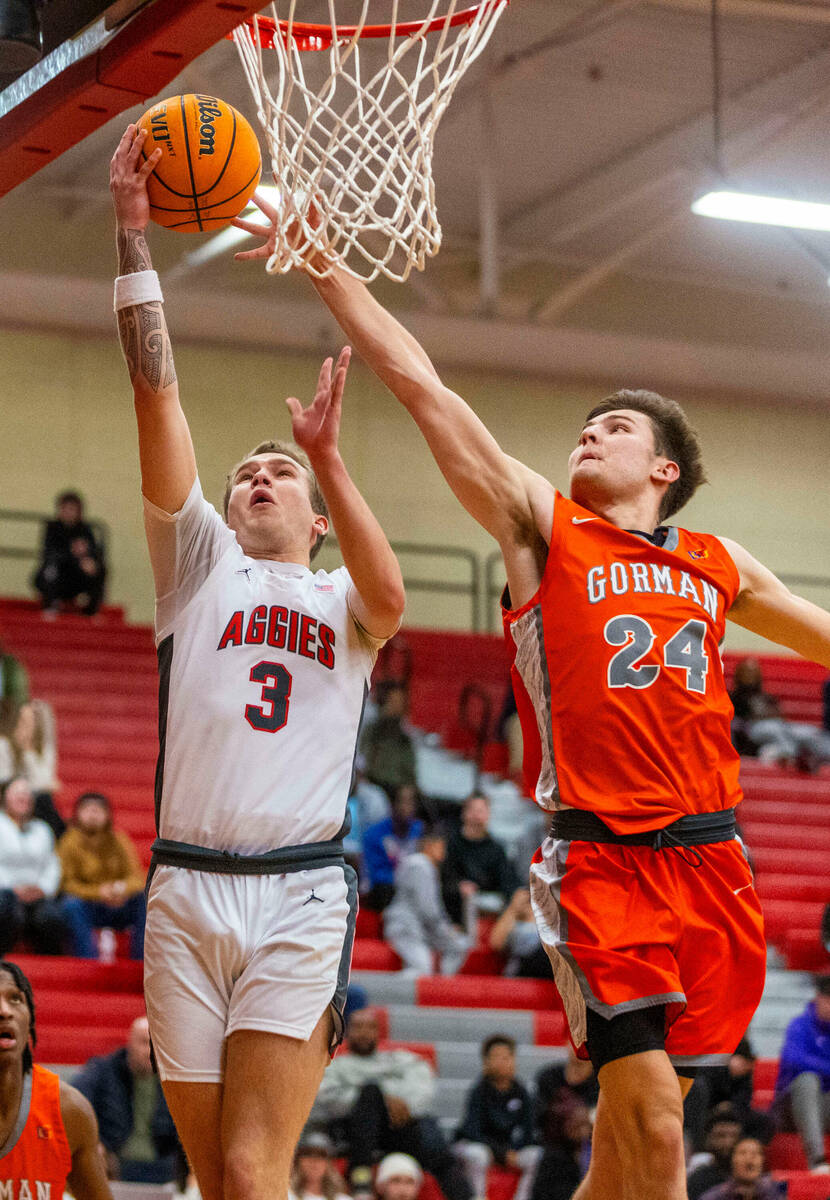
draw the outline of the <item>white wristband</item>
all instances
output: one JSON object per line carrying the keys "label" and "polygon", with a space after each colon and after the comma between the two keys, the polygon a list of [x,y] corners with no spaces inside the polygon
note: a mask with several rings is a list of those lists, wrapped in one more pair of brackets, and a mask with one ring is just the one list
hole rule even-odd
{"label": "white wristband", "polygon": [[113,308],[115,312],[125,308],[151,302],[163,302],[163,296],[158,275],[155,270],[146,270],[121,276],[115,279]]}

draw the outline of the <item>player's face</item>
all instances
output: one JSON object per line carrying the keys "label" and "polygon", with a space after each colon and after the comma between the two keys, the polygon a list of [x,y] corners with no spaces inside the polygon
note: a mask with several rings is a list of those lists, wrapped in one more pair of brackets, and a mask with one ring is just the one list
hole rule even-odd
{"label": "player's face", "polygon": [[569,458],[570,497],[578,503],[593,509],[604,504],[639,498],[652,484],[656,470],[669,461],[664,457],[656,455],[654,431],[649,416],[632,410],[620,409],[597,416],[584,426],[577,445]]}
{"label": "player's face", "polygon": [[25,996],[8,972],[0,970],[0,1065],[11,1058],[22,1057],[29,1040],[30,1016],[27,1002]]}
{"label": "player's face", "polygon": [[[314,514],[311,503],[308,474],[302,466],[288,456],[275,453],[264,453],[247,460],[236,470],[228,505],[228,524],[235,532],[244,552],[262,557],[309,553],[318,533],[328,528],[325,519]],[[316,528],[322,520],[323,530]]]}

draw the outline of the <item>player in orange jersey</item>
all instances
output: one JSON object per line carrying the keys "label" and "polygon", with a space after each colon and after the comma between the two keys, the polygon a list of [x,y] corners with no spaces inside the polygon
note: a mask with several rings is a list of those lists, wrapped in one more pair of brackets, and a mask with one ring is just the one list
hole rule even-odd
{"label": "player in orange jersey", "polygon": [[98,1141],[97,1121],[89,1103],[76,1089],[61,1081],[58,1075],[33,1064],[32,1049],[35,1043],[35,1008],[30,983],[18,965],[0,959],[0,1195],[9,1200],[59,1200],[67,1187],[78,1200],[112,1200]]}
{"label": "player in orange jersey", "polygon": [[[537,802],[554,813],[551,833],[536,857],[530,877],[534,908],[577,1049],[593,1059],[601,1087],[590,1171],[577,1193],[578,1200],[684,1200],[683,1099],[697,1068],[724,1061],[737,1045],[761,996],[766,951],[760,908],[734,821],[739,762],[729,739],[730,711],[718,649],[726,617],[830,667],[830,615],[793,594],[735,542],[664,525],[704,480],[696,438],[679,406],[651,392],[620,391],[589,412],[569,460],[570,498],[504,452],[464,400],[445,387],[419,343],[350,275],[338,269],[313,284],[362,357],[413,416],[457,498],[500,544],[508,574],[504,625],[514,654],[513,677],[528,750],[526,767]],[[236,257],[263,258],[274,248],[272,228],[238,220],[239,227],[265,236],[266,244]],[[277,214],[260,204],[272,224]]]}

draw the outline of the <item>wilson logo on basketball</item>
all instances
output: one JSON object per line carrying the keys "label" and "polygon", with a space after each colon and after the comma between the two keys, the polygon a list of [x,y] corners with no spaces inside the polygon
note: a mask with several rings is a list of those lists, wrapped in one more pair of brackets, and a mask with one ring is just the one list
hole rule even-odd
{"label": "wilson logo on basketball", "polygon": [[199,130],[199,157],[214,154],[215,122],[222,114],[222,108],[218,107],[214,97],[197,97],[198,113],[200,125]]}

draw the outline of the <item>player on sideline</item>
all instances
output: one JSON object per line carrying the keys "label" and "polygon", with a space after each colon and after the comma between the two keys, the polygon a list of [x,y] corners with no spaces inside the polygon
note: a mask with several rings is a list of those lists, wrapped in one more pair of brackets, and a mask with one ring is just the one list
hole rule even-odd
{"label": "player on sideline", "polygon": [[[364,285],[339,269],[312,283],[364,360],[413,416],[461,504],[500,542],[509,581],[503,620],[514,655],[513,678],[528,751],[525,769],[539,804],[554,812],[551,832],[531,867],[532,899],[575,1044],[597,1068],[601,1089],[590,1170],[575,1196],[580,1200],[682,1200],[686,1196],[682,1132],[682,1099],[698,1067],[726,1061],[746,1029],[764,988],[765,948],[760,908],[733,818],[741,795],[719,650],[725,617],[830,667],[830,614],[791,594],[777,578],[735,542],[662,524],[688,500],[704,478],[697,441],[679,405],[648,392],[620,391],[589,412],[569,462],[570,497],[503,452],[466,402],[444,386],[418,342],[375,301]],[[275,211],[261,202],[270,226],[239,220],[239,227],[266,238],[266,244],[237,255],[241,260],[268,257],[274,246]]]}
{"label": "player on sideline", "polygon": [[11,1200],[60,1200],[68,1187],[77,1200],[112,1200],[105,1173],[94,1110],[83,1095],[52,1072],[33,1063],[32,1050],[36,1041],[34,996],[28,979],[17,964],[0,959],[0,1195]]}
{"label": "player on sideline", "polygon": [[[377,649],[398,627],[405,603],[400,568],[382,531],[348,474],[337,449],[341,404],[350,350],[323,364],[312,406],[288,399],[296,444],[264,442],[228,474],[224,522],[202,496],[188,426],[181,408],[160,290],[144,235],[149,216],[146,181],[159,156],[140,164],[144,134],[130,126],[111,159],[111,187],[116,211],[119,270],[115,301],[121,342],[135,393],[146,530],[156,586],[156,629],[160,676],[160,750],[156,780],[157,839],[153,847],[145,953],[145,991],[154,1049],[164,1092],[204,1200],[269,1200],[287,1195],[293,1152],[332,1049],[340,1037],[356,906],[355,874],[343,861],[342,839],[359,723]],[[330,574],[310,571],[310,560],[329,528],[329,512],[346,566]]]}

